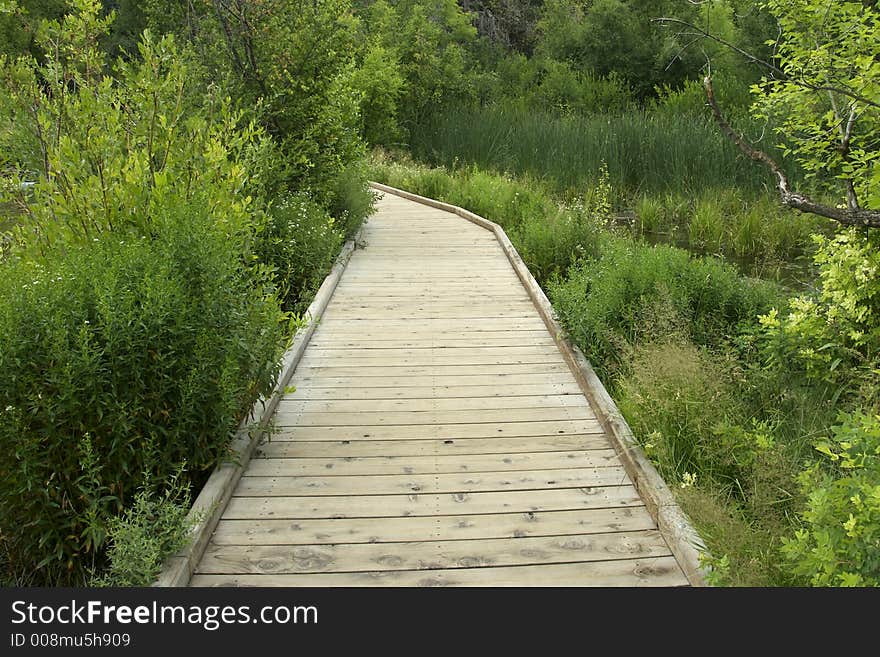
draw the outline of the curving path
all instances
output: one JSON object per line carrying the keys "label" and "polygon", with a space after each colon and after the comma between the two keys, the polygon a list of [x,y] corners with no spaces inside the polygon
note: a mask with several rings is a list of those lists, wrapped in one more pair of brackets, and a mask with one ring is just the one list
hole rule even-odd
{"label": "curving path", "polygon": [[450,213],[385,193],[364,231],[365,248],[355,251],[292,379],[295,390],[284,396],[275,414],[276,433],[259,448],[245,470],[189,584],[197,586],[361,586],[368,585],[587,586],[688,585],[688,580],[633,485],[594,412],[493,232]]}

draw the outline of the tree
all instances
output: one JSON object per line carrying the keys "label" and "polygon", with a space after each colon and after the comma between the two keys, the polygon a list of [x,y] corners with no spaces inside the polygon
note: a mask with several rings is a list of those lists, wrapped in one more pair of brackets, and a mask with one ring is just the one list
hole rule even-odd
{"label": "tree", "polygon": [[685,26],[691,35],[709,39],[733,49],[766,71],[762,80],[752,87],[754,99],[752,116],[772,123],[775,133],[783,140],[782,151],[799,164],[818,193],[833,200],[819,200],[801,191],[793,189],[786,170],[765,152],[760,150],[731,128],[714,96],[711,73],[704,81],[709,104],[720,127],[747,156],[767,166],[775,175],[782,202],[788,207],[831,218],[844,225],[880,227],[880,38],[880,15],[873,0],[854,1],[820,0],[768,0],[763,5],[778,22],[779,37],[773,44],[775,57],[767,61],[694,24],[678,19],[664,18],[658,20]]}

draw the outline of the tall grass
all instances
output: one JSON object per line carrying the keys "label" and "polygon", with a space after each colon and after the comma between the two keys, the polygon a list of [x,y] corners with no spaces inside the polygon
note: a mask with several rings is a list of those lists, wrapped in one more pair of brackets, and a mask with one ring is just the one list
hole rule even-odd
{"label": "tall grass", "polygon": [[721,187],[734,187],[759,193],[774,183],[760,167],[745,159],[709,119],[690,115],[673,117],[666,113],[631,112],[613,115],[563,116],[499,107],[490,107],[477,110],[467,109],[446,112],[412,134],[411,150],[418,159],[453,167],[460,163],[471,163],[487,169],[527,175],[544,180],[558,191],[575,191],[594,183],[603,162],[607,164],[611,186],[630,197],[636,194],[666,192],[694,193]]}

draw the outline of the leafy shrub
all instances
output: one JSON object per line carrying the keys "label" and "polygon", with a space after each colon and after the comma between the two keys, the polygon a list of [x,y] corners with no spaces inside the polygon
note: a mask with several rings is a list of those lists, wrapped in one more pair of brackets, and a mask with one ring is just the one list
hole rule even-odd
{"label": "leafy shrub", "polygon": [[526,216],[522,222],[511,231],[510,236],[522,257],[538,281],[543,282],[565,274],[573,262],[584,258],[597,256],[600,230],[608,226],[610,219],[611,203],[610,199],[611,189],[607,179],[607,169],[603,168],[597,186],[591,189],[589,195],[576,201],[561,211],[548,216],[543,214],[531,214]]}
{"label": "leafy shrub", "polygon": [[368,144],[389,146],[402,142],[403,132],[398,122],[398,102],[404,90],[404,80],[400,70],[400,64],[395,51],[376,44],[369,47],[363,56],[360,66],[355,73],[354,86],[363,92],[360,104],[363,128],[361,133]]}
{"label": "leafy shrub", "polygon": [[[150,466],[159,481],[167,477],[185,459],[199,480],[226,454],[227,444],[245,409],[272,386],[283,338],[280,312],[271,289],[261,282],[261,272],[242,265],[240,246],[216,228],[205,198],[191,204],[173,205],[153,221],[153,238],[126,238],[106,232],[89,244],[59,252],[44,263],[13,260],[4,264],[0,292],[0,368],[8,374],[0,379],[0,449],[9,456],[0,467],[0,535],[12,539],[12,571],[36,571],[43,582],[81,583],[87,563],[101,554],[108,520],[128,504],[141,474],[147,467],[144,442],[153,442],[162,458]],[[81,461],[86,452],[94,455],[95,470],[87,477]]]}
{"label": "leafy shrub", "polygon": [[131,503],[122,515],[113,517],[108,524],[108,566],[106,572],[91,581],[93,586],[148,586],[157,578],[166,559],[184,546],[190,530],[198,518],[188,518],[191,502],[190,490],[182,478],[184,469],[182,463],[180,468],[165,484],[164,490],[159,490],[157,483],[149,472],[144,473],[144,482]]}
{"label": "leafy shrub", "polygon": [[362,160],[353,163],[338,176],[333,189],[331,201],[328,210],[345,239],[351,239],[357,232],[367,217],[375,211],[376,194],[369,188],[367,180],[367,163]]}
{"label": "leafy shrub", "polygon": [[782,551],[790,569],[800,582],[815,586],[880,586],[880,415],[858,412],[840,417],[840,423],[832,429],[832,436],[818,442],[815,448],[826,457],[804,470],[798,479],[803,493],[807,498],[807,505],[801,516],[803,526],[789,539],[785,541]]}
{"label": "leafy shrub", "polygon": [[855,229],[842,231],[832,239],[816,236],[818,249],[814,259],[819,269],[820,287],[816,295],[803,295],[790,299],[787,313],[782,314],[775,308],[760,318],[764,331],[764,356],[770,363],[790,376],[800,376],[813,383],[827,383],[838,388],[838,394],[860,394],[870,402],[877,400],[877,370],[880,348],[880,237],[875,232],[866,235]]}
{"label": "leafy shrub", "polygon": [[303,311],[331,267],[344,239],[343,233],[336,226],[333,218],[319,205],[307,195],[301,193],[283,197],[270,211],[268,225],[260,237],[258,248],[260,258],[272,267],[276,283],[285,309],[297,312]]}
{"label": "leafy shrub", "polygon": [[556,276],[564,275],[572,263],[579,258],[596,255],[600,219],[588,208],[581,206],[551,216],[533,215],[528,218],[510,232],[510,237],[527,266],[538,281],[543,283]]}
{"label": "leafy shrub", "polygon": [[759,312],[766,311],[777,297],[776,287],[740,277],[732,267],[714,259],[695,258],[683,250],[666,246],[650,246],[610,237],[601,243],[599,258],[586,259],[571,268],[568,279],[550,284],[549,293],[561,321],[571,337],[592,362],[603,379],[610,382],[626,360],[625,345],[631,345],[643,340],[644,314],[658,295],[667,295],[670,310],[682,319],[688,335],[697,345],[714,346],[722,344],[737,332],[739,325],[753,321]]}

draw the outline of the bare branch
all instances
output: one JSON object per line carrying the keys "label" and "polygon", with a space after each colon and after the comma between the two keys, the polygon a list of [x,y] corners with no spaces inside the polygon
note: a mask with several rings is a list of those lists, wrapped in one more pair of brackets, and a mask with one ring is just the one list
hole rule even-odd
{"label": "bare branch", "polygon": [[847,209],[825,205],[817,202],[805,195],[792,190],[787,175],[774,159],[764,152],[757,149],[734,131],[721,112],[716,99],[710,76],[705,76],[704,83],[708,103],[720,128],[737,146],[747,157],[766,166],[776,175],[778,188],[783,205],[793,209],[830,218],[844,225],[876,228],[880,227],[880,211],[863,209],[858,206],[855,198],[851,198]]}

